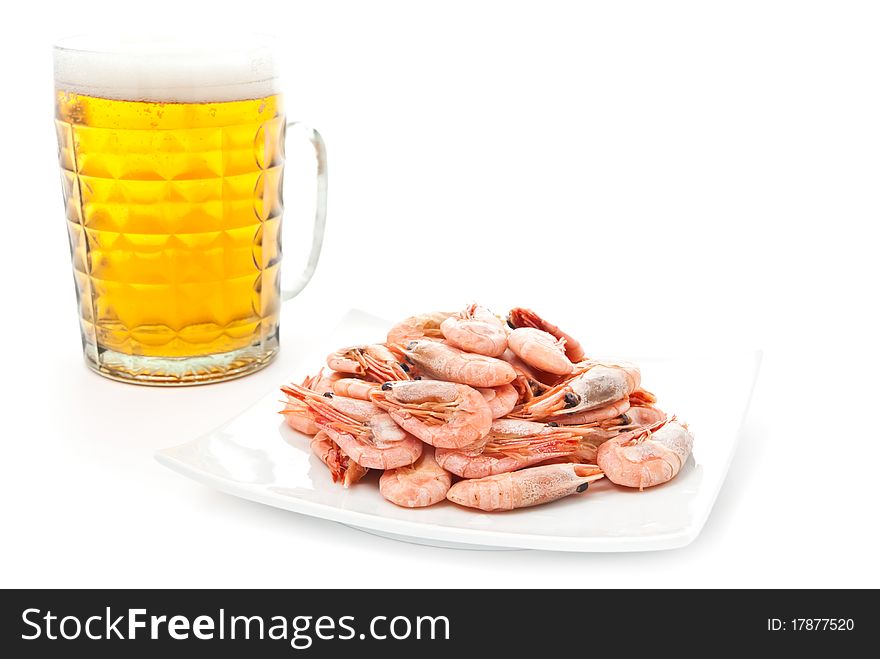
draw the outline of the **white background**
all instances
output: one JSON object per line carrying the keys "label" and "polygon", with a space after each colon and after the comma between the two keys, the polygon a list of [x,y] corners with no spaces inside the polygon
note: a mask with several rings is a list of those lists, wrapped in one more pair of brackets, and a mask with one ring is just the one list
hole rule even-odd
{"label": "white background", "polygon": [[[0,480],[0,586],[312,586],[573,586],[582,587],[709,586],[880,586],[878,533],[877,230],[880,207],[880,14],[869,2],[362,3],[352,2],[80,2],[19,4],[0,24],[0,205],[3,217],[2,297],[3,405]],[[601,354],[669,354],[684,350],[764,349],[763,367],[728,479],[702,535],[688,548],[668,552],[609,555],[453,551],[403,544],[221,495],[160,467],[151,454],[208,430],[284,381],[303,376],[285,367],[297,350],[297,337],[328,331],[346,308],[358,307],[392,318],[423,310],[461,306],[476,299],[500,311],[514,303],[535,307]],[[68,34],[129,28],[134,24],[149,32],[184,27],[209,33],[239,27],[281,35],[289,115],[321,128],[330,152],[330,211],[324,255],[312,284],[284,312],[282,357],[265,371],[236,382],[180,391],[125,386],[93,375],[82,363],[52,128],[51,42]],[[305,234],[305,222],[291,211],[287,228]]]}

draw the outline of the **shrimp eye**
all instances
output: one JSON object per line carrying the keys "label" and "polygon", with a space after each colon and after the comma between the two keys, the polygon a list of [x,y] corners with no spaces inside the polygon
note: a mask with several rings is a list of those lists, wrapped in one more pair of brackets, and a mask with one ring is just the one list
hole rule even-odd
{"label": "shrimp eye", "polygon": [[571,392],[567,392],[564,397],[565,407],[570,408],[575,406],[580,403],[580,397],[576,394]]}
{"label": "shrimp eye", "polygon": [[422,376],[414,376],[413,380],[419,381],[417,380],[422,380]]}
{"label": "shrimp eye", "polygon": [[630,425],[631,421],[627,414],[623,413],[625,414],[620,415],[620,423],[623,425]]}
{"label": "shrimp eye", "polygon": [[399,365],[404,372],[408,373],[410,370],[409,366],[404,362],[401,362]]}
{"label": "shrimp eye", "polygon": [[381,390],[386,391],[388,391],[392,389],[392,383],[390,382],[386,382],[381,385]]}
{"label": "shrimp eye", "polygon": [[512,321],[510,317],[508,317],[507,320],[507,325],[512,329],[516,329],[516,326]]}
{"label": "shrimp eye", "polygon": [[576,488],[576,492],[581,493],[587,490],[589,485],[589,482],[585,482]]}
{"label": "shrimp eye", "polygon": [[552,421],[547,423],[547,426],[552,427],[557,427],[560,425],[556,422],[554,422]]}
{"label": "shrimp eye", "polygon": [[331,398],[333,397],[333,393],[329,391],[322,393],[323,397],[329,398]]}
{"label": "shrimp eye", "polygon": [[408,344],[407,345],[406,349],[409,350],[414,350],[417,345],[417,341],[413,341]]}

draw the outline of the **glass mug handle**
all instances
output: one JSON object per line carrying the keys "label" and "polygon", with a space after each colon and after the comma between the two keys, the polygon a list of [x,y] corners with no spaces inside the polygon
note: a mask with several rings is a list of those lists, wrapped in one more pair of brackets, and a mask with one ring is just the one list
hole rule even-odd
{"label": "glass mug handle", "polygon": [[[317,162],[316,188],[316,205],[311,247],[305,267],[290,288],[282,287],[281,292],[282,301],[288,301],[300,293],[306,286],[314,274],[320,255],[324,236],[326,216],[327,186],[327,159],[326,150],[323,140],[317,131],[300,122],[292,121],[286,124],[287,130],[295,126],[303,130],[314,149]],[[282,266],[282,280],[284,279]]]}

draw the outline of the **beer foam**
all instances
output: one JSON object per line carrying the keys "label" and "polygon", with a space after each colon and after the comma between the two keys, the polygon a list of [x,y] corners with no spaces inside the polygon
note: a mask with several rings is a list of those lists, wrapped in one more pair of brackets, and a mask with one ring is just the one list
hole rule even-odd
{"label": "beer foam", "polygon": [[58,42],[54,48],[55,87],[59,90],[118,100],[162,102],[221,102],[259,98],[277,93],[277,72],[271,37],[242,39],[240,35],[226,40],[131,38],[105,39],[90,37],[75,37]]}

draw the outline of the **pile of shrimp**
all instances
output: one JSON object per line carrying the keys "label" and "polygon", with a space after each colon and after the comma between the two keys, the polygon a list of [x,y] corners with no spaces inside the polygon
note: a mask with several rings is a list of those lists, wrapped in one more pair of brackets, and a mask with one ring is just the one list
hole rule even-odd
{"label": "pile of shrimp", "polygon": [[677,475],[690,454],[694,437],[685,425],[655,406],[656,397],[641,387],[641,373],[635,364],[589,358],[578,341],[528,308],[514,308],[503,318],[475,303],[458,312],[435,312],[408,317],[389,330],[385,342],[346,347],[327,356],[328,370],[281,388],[287,399],[282,413],[290,427],[311,437],[311,450],[328,468],[333,481],[350,488],[372,470],[380,470],[379,491],[390,503],[409,508],[430,506],[445,501],[485,511],[502,511],[548,503],[587,490],[589,484],[604,477],[618,486],[642,489],[665,483]]}

